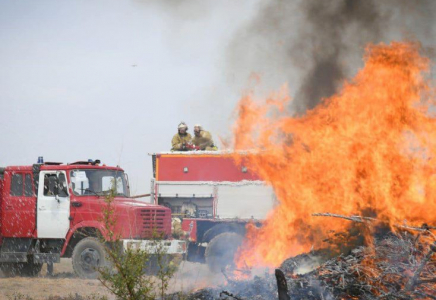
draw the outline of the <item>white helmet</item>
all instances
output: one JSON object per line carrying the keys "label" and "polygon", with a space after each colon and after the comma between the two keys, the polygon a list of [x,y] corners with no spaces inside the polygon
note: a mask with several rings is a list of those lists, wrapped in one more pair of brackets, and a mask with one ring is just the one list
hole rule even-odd
{"label": "white helmet", "polygon": [[178,129],[184,129],[188,130],[188,127],[186,123],[182,121],[178,126]]}
{"label": "white helmet", "polygon": [[195,123],[194,128],[197,127],[198,127],[200,131],[204,129],[202,128],[201,124],[196,124]]}

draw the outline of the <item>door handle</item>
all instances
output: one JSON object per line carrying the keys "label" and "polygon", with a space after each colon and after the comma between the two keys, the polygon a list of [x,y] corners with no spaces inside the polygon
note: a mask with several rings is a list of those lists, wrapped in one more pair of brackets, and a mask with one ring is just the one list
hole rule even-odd
{"label": "door handle", "polygon": [[71,203],[73,207],[81,207],[82,205],[82,203],[80,202],[73,202]]}

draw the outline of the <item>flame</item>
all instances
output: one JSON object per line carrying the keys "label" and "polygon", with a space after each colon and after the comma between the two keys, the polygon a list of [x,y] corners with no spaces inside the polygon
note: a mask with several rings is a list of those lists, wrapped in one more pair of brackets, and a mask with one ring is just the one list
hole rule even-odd
{"label": "flame", "polygon": [[[404,224],[405,220],[419,226],[423,223],[433,224],[436,213],[436,119],[432,111],[435,105],[434,90],[427,76],[430,61],[420,54],[420,46],[416,43],[394,43],[387,45],[368,45],[364,59],[365,65],[350,82],[345,82],[341,91],[302,116],[291,116],[285,111],[291,101],[285,88],[262,103],[256,100],[252,94],[243,97],[239,103],[238,118],[234,128],[234,144],[236,150],[257,149],[257,154],[247,154],[250,165],[268,184],[272,185],[279,203],[269,215],[262,227],[248,226],[246,240],[240,249],[236,259],[238,265],[275,267],[288,257],[319,247],[330,230],[338,231],[346,230],[350,222],[339,219],[312,217],[311,213],[330,212],[341,214],[373,216],[390,224]],[[235,154],[236,162],[241,159],[240,154]]]}

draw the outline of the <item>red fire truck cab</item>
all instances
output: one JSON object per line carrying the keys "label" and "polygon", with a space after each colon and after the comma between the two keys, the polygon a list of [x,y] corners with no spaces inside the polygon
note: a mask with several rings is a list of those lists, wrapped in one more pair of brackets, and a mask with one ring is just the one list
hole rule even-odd
{"label": "red fire truck cab", "polygon": [[115,189],[116,193],[112,203],[116,223],[113,231],[121,238],[124,248],[131,247],[149,248],[151,244],[157,245],[149,240],[158,233],[165,239],[158,243],[164,243],[168,254],[182,254],[186,252],[186,242],[171,239],[171,212],[168,208],[135,200],[130,197],[128,177],[120,167],[99,166],[99,161],[87,161],[68,164],[54,163],[45,163],[40,163],[28,166],[12,166],[0,169],[0,269],[7,275],[36,275],[41,269],[43,263],[52,264],[60,261],[60,257],[71,257],[74,270],[81,278],[96,278],[98,274],[97,267],[107,264],[101,238],[108,239],[107,230],[103,221],[103,213],[107,206],[105,202],[106,196],[111,189]]}
{"label": "red fire truck cab", "polygon": [[152,154],[154,179],[152,179],[151,196],[155,204],[165,206],[171,209],[173,220],[179,218],[184,235],[188,238],[188,246],[187,261],[206,262],[212,271],[218,272],[224,267],[233,262],[234,254],[241,243],[245,232],[245,226],[249,221],[259,226],[275,203],[275,198],[272,188],[264,183],[250,168],[246,161],[242,160],[242,164],[236,164],[231,153],[215,151],[192,151],[190,152],[173,152]]}

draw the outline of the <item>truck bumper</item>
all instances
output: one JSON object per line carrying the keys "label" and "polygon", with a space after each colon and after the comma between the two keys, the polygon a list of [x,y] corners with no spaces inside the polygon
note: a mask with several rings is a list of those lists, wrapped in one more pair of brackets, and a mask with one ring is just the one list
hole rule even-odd
{"label": "truck bumper", "polygon": [[166,254],[185,254],[187,250],[187,245],[186,241],[180,240],[140,240],[126,239],[122,240],[123,244],[123,250],[132,249],[138,249],[142,250],[147,251],[151,254],[159,253]]}

